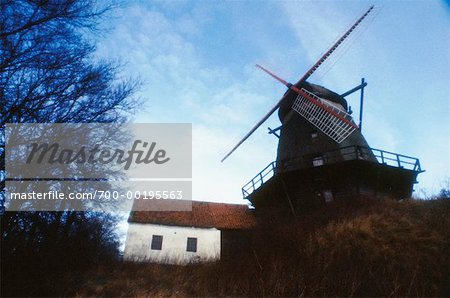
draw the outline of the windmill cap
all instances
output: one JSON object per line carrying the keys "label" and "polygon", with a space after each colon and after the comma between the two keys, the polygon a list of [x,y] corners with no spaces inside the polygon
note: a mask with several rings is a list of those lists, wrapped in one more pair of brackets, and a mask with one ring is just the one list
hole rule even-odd
{"label": "windmill cap", "polygon": [[[308,82],[304,82],[294,85],[299,89],[303,88],[311,92],[317,96],[339,104],[346,110],[348,108],[346,100],[338,94],[322,86],[314,84]],[[293,103],[297,97],[297,93],[289,89],[286,94],[285,98],[282,102],[278,114],[278,115],[282,123],[284,118],[291,109]]]}

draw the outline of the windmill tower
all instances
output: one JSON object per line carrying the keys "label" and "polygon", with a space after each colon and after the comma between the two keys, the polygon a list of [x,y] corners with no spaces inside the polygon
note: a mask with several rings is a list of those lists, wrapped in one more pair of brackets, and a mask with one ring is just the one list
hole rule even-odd
{"label": "windmill tower", "polygon": [[242,188],[244,198],[249,200],[257,209],[274,208],[286,209],[295,214],[297,210],[313,207],[333,200],[364,195],[403,198],[410,196],[417,176],[421,171],[420,164],[418,159],[381,150],[370,148],[361,132],[361,117],[359,128],[354,122],[344,97],[361,88],[361,105],[360,118],[362,114],[363,89],[367,85],[363,80],[361,85],[341,95],[321,86],[306,81],[320,66],[359,25],[375,7],[371,6],[305,74],[297,83],[291,84],[259,65],[259,68],[286,86],[288,90],[278,102],[222,160],[223,161],[230,155],[263,123],[277,110],[281,126],[273,130],[269,128],[269,132],[279,137],[277,159],[259,173]]}

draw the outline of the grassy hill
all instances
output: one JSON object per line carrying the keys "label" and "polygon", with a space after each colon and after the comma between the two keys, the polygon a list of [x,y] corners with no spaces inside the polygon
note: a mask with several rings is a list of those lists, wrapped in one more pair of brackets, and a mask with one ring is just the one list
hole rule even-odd
{"label": "grassy hill", "polygon": [[450,199],[443,199],[422,201],[412,200],[397,202],[362,199],[344,203],[335,203],[295,219],[267,224],[255,231],[253,248],[229,259],[214,263],[183,266],[123,263],[101,268],[84,277],[76,292],[78,296],[266,296],[450,296]]}

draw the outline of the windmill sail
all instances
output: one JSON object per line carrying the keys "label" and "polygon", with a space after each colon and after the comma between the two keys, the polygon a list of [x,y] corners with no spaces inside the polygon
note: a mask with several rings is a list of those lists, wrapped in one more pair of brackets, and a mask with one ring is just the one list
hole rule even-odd
{"label": "windmill sail", "polygon": [[325,134],[338,143],[340,143],[344,140],[355,130],[356,126],[352,121],[351,116],[331,102],[327,100],[318,97],[312,93],[302,88],[293,104],[292,108],[309,122]]}
{"label": "windmill sail", "polygon": [[[320,66],[339,46],[358,26],[367,16],[373,9],[375,6],[371,6],[342,36],[338,39],[328,51],[323,54],[320,58],[304,75],[295,85],[299,85],[307,80]],[[245,140],[249,138],[252,133],[263,123],[279,108],[285,96],[284,95],[275,106],[254,126],[232,149],[221,161],[222,162],[234,152]],[[293,85],[286,82],[282,82],[292,90]]]}

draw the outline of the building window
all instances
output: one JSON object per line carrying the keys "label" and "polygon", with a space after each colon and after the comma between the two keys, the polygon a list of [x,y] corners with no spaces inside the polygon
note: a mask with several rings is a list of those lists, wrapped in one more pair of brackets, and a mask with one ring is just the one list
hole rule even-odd
{"label": "building window", "polygon": [[154,250],[161,250],[162,248],[162,246],[163,236],[159,235],[154,235],[152,236],[151,249]]}
{"label": "building window", "polygon": [[312,162],[314,167],[320,166],[324,165],[324,157],[322,156],[316,156],[318,157],[314,157]]}
{"label": "building window", "polygon": [[186,251],[191,252],[196,252],[197,250],[197,238],[193,238],[189,237],[187,239],[187,246]]}
{"label": "building window", "polygon": [[311,131],[311,139],[314,140],[318,138],[318,132],[317,131],[313,131],[312,133]]}

